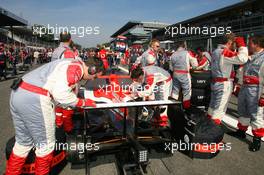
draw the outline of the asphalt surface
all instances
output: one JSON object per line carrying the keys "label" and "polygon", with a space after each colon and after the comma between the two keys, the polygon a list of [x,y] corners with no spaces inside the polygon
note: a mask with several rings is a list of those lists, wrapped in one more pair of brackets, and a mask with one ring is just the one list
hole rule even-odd
{"label": "asphalt surface", "polygon": [[[231,144],[231,151],[221,151],[217,157],[208,160],[192,159],[179,152],[175,152],[172,156],[165,154],[153,152],[150,155],[150,163],[148,167],[148,174],[164,175],[169,174],[190,174],[199,175],[212,174],[219,175],[223,174],[227,175],[236,174],[246,175],[251,174],[258,175],[262,175],[264,171],[263,161],[264,163],[264,147],[259,152],[253,153],[248,150],[248,144],[252,137],[248,136],[246,141],[242,141],[225,134],[224,142]],[[0,126],[1,130],[0,139],[0,174],[4,174],[5,164],[5,145],[8,139],[14,136],[14,130],[9,108],[10,86],[13,80],[7,80],[5,81],[0,81]],[[100,156],[96,161],[91,164],[91,174],[99,175],[106,174],[117,174],[116,163],[114,156]],[[84,169],[76,170],[70,169],[69,163],[61,173],[62,175],[73,174],[84,174]],[[236,116],[236,99],[232,97],[229,107],[229,112]]]}

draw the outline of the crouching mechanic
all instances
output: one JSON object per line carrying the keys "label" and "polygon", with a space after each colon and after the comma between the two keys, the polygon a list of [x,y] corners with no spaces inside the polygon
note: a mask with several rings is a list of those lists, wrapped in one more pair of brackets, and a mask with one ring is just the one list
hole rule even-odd
{"label": "crouching mechanic", "polygon": [[95,70],[100,70],[99,66],[103,65],[95,63],[89,65],[79,60],[71,59],[60,59],[44,65],[24,75],[20,80],[13,83],[10,101],[10,108],[15,130],[15,135],[16,141],[6,167],[6,175],[13,175],[20,174],[24,163],[29,152],[33,146],[36,148],[35,170],[35,174],[40,175],[49,173],[51,162],[53,158],[53,152],[55,145],[55,119],[54,104],[59,104],[65,108],[70,107],[77,107],[90,106],[95,107],[95,101],[88,99],[79,99],[73,91],[73,89],[80,80],[93,80],[100,73]]}
{"label": "crouching mechanic", "polygon": [[[139,66],[132,70],[131,74],[131,78],[133,82],[131,86],[132,92],[132,98],[139,98],[137,97],[145,98],[145,100],[168,100],[168,98],[171,94],[172,86],[172,79],[169,73],[165,70],[159,67],[155,66],[149,66],[141,68],[140,66]],[[157,126],[166,127],[169,125],[168,121],[167,110],[167,106],[162,109],[160,115],[160,117],[156,120],[154,121],[154,125]]]}
{"label": "crouching mechanic", "polygon": [[[233,65],[241,65],[247,62],[248,58],[248,50],[245,44],[243,37],[236,37],[232,34],[229,34],[222,37],[221,44],[219,44],[216,50],[212,53],[211,72],[212,76],[211,91],[211,97],[208,112],[208,117],[212,119],[216,124],[220,125],[223,118],[226,112],[229,99],[233,90],[233,81],[235,77]],[[237,52],[233,50],[234,44],[236,44]]]}
{"label": "crouching mechanic", "polygon": [[197,60],[192,53],[186,50],[186,46],[185,42],[180,42],[182,43],[179,43],[177,51],[171,56],[171,63],[170,67],[173,72],[173,84],[172,97],[178,100],[179,96],[180,89],[182,89],[183,95],[183,106],[185,109],[190,108],[191,104],[190,100],[191,98],[191,81],[190,68],[195,69],[198,65]]}
{"label": "crouching mechanic", "polygon": [[[243,71],[238,72],[243,74],[241,77],[238,73],[236,77],[240,78],[238,84],[242,84],[241,89],[237,86],[236,91],[239,91],[238,100],[238,112],[240,116],[238,124],[238,129],[233,135],[241,138],[245,138],[246,136],[245,132],[247,131],[249,125],[253,126],[252,127],[252,132],[254,136],[253,141],[249,147],[249,150],[254,151],[259,151],[261,144],[261,139],[264,135],[264,121],[263,117],[264,97],[264,90],[263,86],[264,82],[264,36],[255,36],[249,39],[249,49],[253,54],[250,59],[243,67]],[[235,93],[238,94],[238,92]]]}

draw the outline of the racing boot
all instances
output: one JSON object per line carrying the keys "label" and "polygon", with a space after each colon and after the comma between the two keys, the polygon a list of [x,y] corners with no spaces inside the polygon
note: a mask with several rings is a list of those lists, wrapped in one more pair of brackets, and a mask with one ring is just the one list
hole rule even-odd
{"label": "racing boot", "polygon": [[6,170],[5,175],[20,175],[22,173],[22,169],[24,164],[26,160],[26,157],[20,157],[14,154],[13,151],[12,152],[7,162]]}
{"label": "racing boot", "polygon": [[237,138],[244,139],[246,138],[246,131],[245,131],[238,129],[237,131],[226,133],[229,135]]}
{"label": "racing boot", "polygon": [[261,146],[261,137],[257,137],[255,136],[254,135],[253,140],[249,147],[249,150],[253,152],[259,151]]}
{"label": "racing boot", "polygon": [[42,157],[40,157],[36,156],[35,163],[35,174],[38,175],[44,175],[49,174],[53,158],[53,152],[49,153],[49,154]]}
{"label": "racing boot", "polygon": [[191,107],[191,101],[190,100],[187,100],[183,101],[183,107],[186,111],[187,110]]}

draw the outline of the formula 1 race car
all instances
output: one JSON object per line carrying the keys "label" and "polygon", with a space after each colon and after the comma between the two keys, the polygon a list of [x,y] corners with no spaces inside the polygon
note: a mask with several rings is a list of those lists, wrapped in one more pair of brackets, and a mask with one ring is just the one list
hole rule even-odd
{"label": "formula 1 race car", "polygon": [[[109,83],[103,89],[101,85],[99,89],[89,89],[89,84],[86,84],[84,88],[80,91],[83,97],[88,97],[96,101],[101,101],[96,108],[84,107],[84,116],[75,116],[75,130],[72,134],[67,136],[67,141],[68,145],[89,145],[89,150],[85,149],[85,151],[77,150],[68,150],[68,161],[72,163],[72,168],[86,168],[86,174],[89,174],[89,164],[92,158],[104,154],[115,154],[120,174],[126,174],[129,172],[133,174],[141,174],[146,173],[146,167],[148,163],[148,150],[155,145],[161,149],[165,142],[171,142],[171,134],[169,128],[154,128],[152,124],[155,117],[159,115],[159,106],[164,105],[177,105],[181,104],[180,102],[171,100],[161,101],[141,101],[140,99],[132,100],[129,96],[129,92],[124,89],[120,89],[120,85],[119,81],[130,83],[128,76],[117,75],[103,76],[102,78],[106,78]],[[127,79],[124,81],[121,79]]]}
{"label": "formula 1 race car", "polygon": [[[102,76],[93,82],[89,81],[79,90],[79,97],[92,99],[97,102],[96,108],[86,107],[81,110],[76,110],[72,118],[73,124],[74,125],[72,131],[66,134],[62,130],[62,128],[57,128],[56,134],[57,144],[62,143],[63,147],[57,145],[56,156],[50,174],[57,174],[62,170],[65,165],[66,159],[73,169],[85,168],[85,174],[90,174],[90,164],[98,155],[114,154],[116,158],[116,163],[120,174],[142,174],[147,173],[147,166],[149,163],[149,150],[154,149],[158,152],[164,152],[171,156],[171,149],[166,149],[166,145],[172,145],[173,142],[184,141],[188,144],[201,141],[200,145],[205,142],[210,138],[210,142],[221,142],[223,134],[222,130],[211,123],[205,116],[205,109],[208,104],[207,94],[204,93],[207,89],[210,82],[208,75],[198,73],[194,77],[192,82],[195,88],[203,90],[202,93],[192,95],[192,101],[195,109],[184,112],[181,106],[181,102],[175,100],[155,101],[142,101],[142,99],[132,99],[128,88],[131,82],[129,76],[125,75],[111,74],[106,76]],[[213,148],[203,150],[195,148],[193,151],[188,152],[188,155],[193,158],[210,158],[215,156],[220,151],[214,151]],[[155,124],[155,120],[159,115],[164,105],[168,105],[168,116],[170,120],[170,127],[160,127]],[[30,174],[34,173],[34,150],[32,150],[24,169],[24,174]],[[7,147],[7,160],[11,152],[14,143],[14,139],[8,142]],[[202,105],[204,109],[197,109]],[[202,128],[199,126],[205,126],[206,129]]]}

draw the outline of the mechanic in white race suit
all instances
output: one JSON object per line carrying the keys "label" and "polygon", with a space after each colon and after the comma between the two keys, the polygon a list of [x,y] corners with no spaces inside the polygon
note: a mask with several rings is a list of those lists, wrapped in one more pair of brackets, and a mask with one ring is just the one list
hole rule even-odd
{"label": "mechanic in white race suit", "polygon": [[[142,68],[139,66],[132,70],[131,74],[131,78],[133,81],[131,88],[133,98],[142,97],[146,99],[144,100],[168,100],[168,97],[171,96],[172,84],[172,79],[169,73],[165,70],[159,67],[155,66],[147,66]],[[168,121],[167,110],[167,106],[163,106],[160,115],[157,120],[154,121],[154,125],[157,126],[165,127],[169,125]]]}
{"label": "mechanic in white race suit", "polygon": [[261,139],[264,135],[264,121],[263,117],[264,95],[264,90],[263,86],[264,82],[264,36],[255,36],[250,38],[249,43],[249,51],[253,54],[250,59],[244,66],[239,69],[237,76],[239,79],[238,83],[235,89],[235,94],[238,94],[238,105],[239,121],[237,126],[238,130],[232,135],[242,138],[247,138],[245,133],[247,130],[249,125],[251,124],[253,136],[254,134],[253,141],[249,147],[249,151],[258,151],[261,146]]}
{"label": "mechanic in white race suit", "polygon": [[157,65],[157,54],[160,47],[160,43],[159,40],[155,39],[151,40],[151,41],[149,45],[149,49],[144,52],[140,57],[138,57],[135,63],[137,65],[141,65],[141,67],[149,66],[153,65]]}
{"label": "mechanic in white race suit", "polygon": [[[232,34],[228,34],[223,36],[221,42],[218,46],[216,50],[212,53],[211,72],[212,76],[211,89],[211,97],[208,112],[208,117],[212,119],[216,124],[220,125],[223,118],[226,112],[229,99],[233,90],[233,81],[235,77],[234,65],[241,65],[246,63],[248,59],[248,50],[245,44],[243,37],[236,37]],[[237,51],[233,51],[234,45],[236,45]]]}
{"label": "mechanic in white race suit", "polygon": [[76,84],[81,80],[91,80],[97,77],[99,68],[102,64],[98,62],[87,66],[84,62],[71,58],[67,59],[61,59],[48,63],[24,75],[20,81],[15,81],[12,86],[12,90],[10,100],[10,108],[15,130],[15,137],[16,141],[6,167],[6,175],[17,175],[21,174],[23,165],[30,150],[34,147],[36,148],[35,169],[35,174],[49,174],[51,164],[53,157],[53,152],[55,145],[55,114],[54,107],[55,103],[66,108],[67,107],[77,107],[90,106],[95,107],[95,101],[88,99],[82,99],[78,98],[73,90]]}
{"label": "mechanic in white race suit", "polygon": [[180,89],[182,89],[183,97],[183,107],[186,109],[190,108],[191,104],[190,100],[191,98],[191,80],[190,69],[195,69],[198,65],[197,59],[195,58],[193,54],[186,49],[186,45],[185,42],[180,42],[178,46],[178,49],[172,54],[171,59],[171,63],[170,68],[173,72],[173,82],[172,97],[178,100],[180,91]]}

